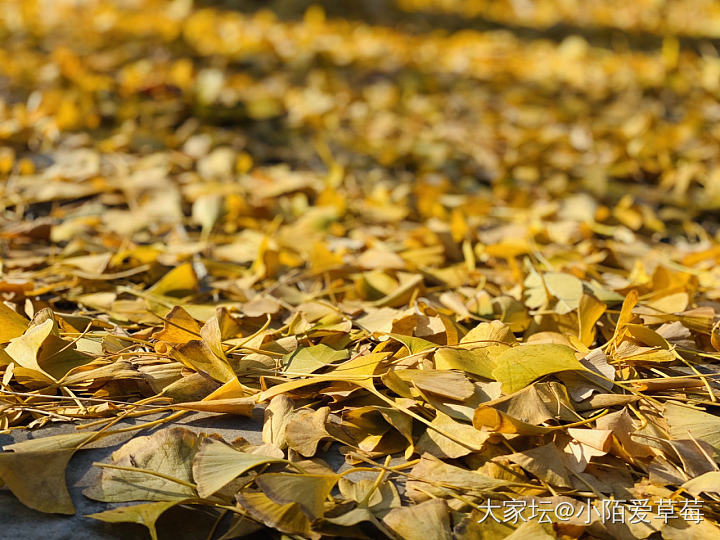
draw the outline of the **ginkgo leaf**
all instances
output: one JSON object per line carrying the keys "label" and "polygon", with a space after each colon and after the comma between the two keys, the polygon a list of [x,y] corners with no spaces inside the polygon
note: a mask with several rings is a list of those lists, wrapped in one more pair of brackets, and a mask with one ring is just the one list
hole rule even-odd
{"label": "ginkgo leaf", "polygon": [[371,304],[376,307],[382,307],[386,306],[395,307],[405,304],[416,291],[419,290],[423,283],[423,275],[400,273],[400,282],[398,286],[393,292]]}
{"label": "ginkgo leaf", "polygon": [[38,511],[51,513],[74,514],[75,509],[66,486],[65,473],[68,462],[78,447],[96,435],[95,431],[94,432],[70,433],[31,439],[3,446],[4,452],[0,453],[0,478],[23,504]]}
{"label": "ginkgo leaf", "polygon": [[25,374],[43,382],[56,382],[63,378],[70,370],[86,364],[92,360],[92,356],[75,349],[76,342],[66,341],[57,336],[56,323],[53,318],[48,318],[38,324],[29,327],[24,334],[12,340],[5,350],[8,356],[22,368],[26,370]]}
{"label": "ginkgo leaf", "polygon": [[372,378],[376,372],[379,364],[388,356],[388,353],[382,352],[377,352],[364,355],[360,355],[336,366],[331,373],[332,377],[336,377],[340,380],[346,380],[362,386],[364,385],[369,386],[373,385]]}
{"label": "ginkgo leaf", "polygon": [[401,499],[393,483],[382,483],[378,485],[375,479],[361,479],[353,481],[344,476],[339,479],[337,484],[340,492],[345,498],[353,500],[360,506],[371,508],[373,514],[378,514],[385,513],[391,509],[401,506]]}
{"label": "ginkgo leaf", "polygon": [[459,401],[462,401],[472,396],[475,390],[473,384],[461,373],[450,371],[420,370],[414,369],[396,370],[395,373],[401,380],[411,383],[419,390],[423,392],[428,392],[443,397]]}
{"label": "ginkgo leaf", "polygon": [[536,521],[532,520],[521,523],[510,535],[505,537],[505,540],[551,540],[557,537]]}
{"label": "ginkgo leaf", "polygon": [[403,412],[393,408],[387,407],[376,407],[375,409],[379,412],[388,424],[394,428],[406,439],[409,446],[406,451],[406,458],[410,456],[413,449],[413,419]]}
{"label": "ginkgo leaf", "polygon": [[660,334],[645,326],[637,324],[626,324],[625,328],[626,328],[629,335],[640,342],[652,347],[656,347],[668,350],[670,347],[669,343]]}
{"label": "ginkgo leaf", "polygon": [[[133,438],[112,454],[112,465],[122,469],[102,468],[101,473],[95,482],[82,492],[91,499],[107,502],[147,501],[175,501],[195,496],[195,490],[192,486],[192,461],[198,449],[199,439],[193,432],[183,428],[174,427],[162,429],[148,436]],[[144,471],[159,473],[159,475],[150,474]]]}
{"label": "ginkgo leaf", "polygon": [[435,352],[434,358],[436,370],[443,370],[456,369],[482,377],[492,379],[492,372],[495,367],[495,363],[486,349],[480,348],[469,350],[454,348],[441,348]]}
{"label": "ginkgo leaf", "polygon": [[156,296],[164,296],[168,295],[177,296],[184,296],[194,291],[198,285],[198,279],[191,263],[184,263],[171,270],[152,286],[146,292]]}
{"label": "ginkgo leaf", "polygon": [[288,419],[285,430],[285,436],[288,446],[302,455],[306,457],[311,457],[315,455],[319,442],[331,436],[324,427],[329,413],[329,408],[323,407],[314,411],[307,409],[300,409]]}
{"label": "ginkgo leaf", "polygon": [[274,445],[283,451],[287,446],[286,426],[291,418],[291,414],[294,408],[294,404],[291,399],[284,395],[280,395],[274,397],[267,406],[264,411],[264,420],[262,432],[262,439],[264,443]]}
{"label": "ginkgo leaf", "polygon": [[475,411],[473,418],[473,425],[476,429],[499,433],[527,435],[539,435],[551,431],[550,428],[535,425],[524,422],[492,407],[488,406],[480,406]]}
{"label": "ginkgo leaf", "polygon": [[248,398],[206,399],[200,401],[186,402],[168,407],[176,410],[180,410],[229,414],[251,417],[256,405],[254,398],[246,397]]}
{"label": "ginkgo leaf", "polygon": [[104,272],[112,258],[112,253],[100,253],[102,254],[80,256],[70,257],[63,259],[62,263],[77,268],[87,275],[82,277],[90,278],[93,277],[99,277]]}
{"label": "ginkgo leaf", "polygon": [[312,520],[319,518],[324,514],[324,504],[326,499],[338,480],[339,476],[328,476],[304,474],[266,473],[256,477],[255,482],[262,491],[271,499],[280,504],[295,502],[300,505]]}
{"label": "ginkgo leaf", "polygon": [[564,314],[578,308],[579,303],[583,292],[583,286],[581,281],[573,275],[562,273],[550,272],[543,275],[543,279],[548,290],[558,301],[555,309],[557,313]]}
{"label": "ginkgo leaf", "polygon": [[621,336],[627,324],[630,323],[634,316],[633,311],[639,300],[638,290],[634,289],[628,293],[623,302],[620,314],[619,314],[615,330],[615,337]]}
{"label": "ginkgo leaf", "polygon": [[38,362],[38,356],[43,343],[51,333],[55,324],[53,320],[49,319],[38,325],[31,327],[22,335],[11,340],[10,344],[5,348],[5,352],[19,365],[27,369],[35,371],[45,376],[50,380],[54,379],[49,373],[45,372]]}
{"label": "ginkgo leaf", "polygon": [[160,502],[144,503],[128,506],[123,506],[102,512],[90,514],[86,516],[100,521],[111,523],[134,523],[144,525],[148,530],[152,540],[159,540],[155,526],[157,521],[165,511],[179,504],[181,504],[185,501],[168,501],[166,502]]}
{"label": "ginkgo leaf", "polygon": [[5,305],[4,303],[0,302],[0,343],[5,343],[22,335],[28,327],[29,321]]}
{"label": "ginkgo leaf", "polygon": [[490,540],[503,540],[515,531],[509,523],[505,523],[501,520],[497,521],[490,519],[483,519],[486,514],[485,510],[474,509],[472,512],[464,515],[463,519],[457,521],[453,530],[454,537],[458,540],[472,540],[478,538]]}
{"label": "ginkgo leaf", "polygon": [[493,407],[520,421],[531,424],[538,425],[551,420],[560,420],[574,422],[584,418],[576,413],[564,386],[554,381],[537,382],[514,394],[502,397],[490,402],[480,403],[480,406]]}
{"label": "ginkgo leaf", "polygon": [[599,430],[611,430],[615,436],[625,450],[633,457],[648,457],[654,455],[652,449],[648,446],[643,438],[634,436],[637,429],[631,417],[626,409],[625,409],[605,415],[597,419],[596,426]]}
{"label": "ginkgo leaf", "polygon": [[509,345],[514,345],[517,341],[510,327],[500,321],[495,320],[490,322],[484,322],[471,329],[459,342],[467,346],[484,347],[495,344],[502,343]]}
{"label": "ginkgo leaf", "polygon": [[[481,494],[487,495],[499,489],[513,485],[513,482],[500,478],[495,478],[481,472],[467,469],[446,463],[442,460],[428,454],[423,454],[416,465],[411,469],[412,479],[406,484],[409,497],[414,493],[418,493],[417,487],[422,489],[419,493],[427,492],[440,496],[445,496],[447,492],[437,485],[445,487],[451,487],[462,490],[466,493]],[[420,483],[419,487],[416,483]]]}
{"label": "ginkgo leaf", "polygon": [[388,336],[403,344],[408,350],[410,354],[417,354],[425,350],[436,347],[437,345],[421,338],[392,333]]}
{"label": "ginkgo leaf", "polygon": [[62,448],[57,450],[4,452],[0,454],[0,477],[5,484],[20,501],[27,506],[39,511],[48,513],[75,514],[75,509],[66,485],[65,470],[75,450],[71,448]]}
{"label": "ginkgo leaf", "polygon": [[197,485],[198,495],[202,497],[208,497],[229,483],[238,476],[257,466],[270,463],[282,463],[286,460],[266,456],[242,452],[224,443],[214,439],[206,438],[202,442],[198,451],[195,455],[192,465],[193,477]]}
{"label": "ginkgo leaf", "polygon": [[283,393],[288,392],[313,384],[320,382],[339,381],[345,381],[363,387],[374,387],[373,376],[380,362],[388,356],[388,353],[381,352],[358,356],[338,365],[330,373],[320,376],[312,376],[305,379],[283,383],[266,390],[258,395],[257,400],[261,402],[271,399],[275,396]]}
{"label": "ginkgo leaf", "polygon": [[325,517],[323,521],[336,525],[344,527],[349,527],[365,521],[377,524],[377,520],[373,513],[367,508],[361,507],[357,507],[339,516],[329,517]]}
{"label": "ginkgo leaf", "polygon": [[436,457],[454,459],[470,454],[473,448],[481,448],[490,436],[490,434],[478,430],[468,424],[459,422],[438,410],[436,418],[432,421],[433,425],[438,427],[444,432],[452,434],[456,438],[466,443],[461,445],[432,429],[427,429],[417,443],[416,450],[420,453],[428,452]]}
{"label": "ginkgo leaf", "polygon": [[570,480],[569,473],[564,465],[563,458],[560,451],[554,443],[545,445],[508,455],[507,459],[519,465],[532,474],[543,481],[551,485],[562,487],[571,488],[572,484]]}
{"label": "ginkgo leaf", "polygon": [[698,496],[701,492],[710,493],[720,493],[720,471],[710,471],[692,479],[682,484],[682,488],[693,496]]}
{"label": "ginkgo leaf", "polygon": [[312,531],[309,519],[299,504],[293,502],[285,504],[279,504],[275,502],[262,492],[241,492],[236,495],[239,505],[254,518],[267,526],[289,534],[298,534],[314,540],[320,539],[320,535]]}
{"label": "ginkgo leaf", "polygon": [[670,435],[675,439],[686,439],[691,437],[708,443],[720,453],[720,418],[699,410],[671,403],[666,403],[664,410],[663,415],[668,425]]}
{"label": "ginkgo leaf", "polygon": [[577,441],[602,452],[608,452],[612,443],[612,430],[568,428],[567,433]]}
{"label": "ginkgo leaf", "polygon": [[605,303],[588,294],[583,294],[578,303],[578,339],[586,346],[591,346],[595,338],[595,325],[600,318],[605,312],[607,308]]}
{"label": "ginkgo leaf", "polygon": [[185,377],[179,378],[182,365],[178,362],[172,367],[166,367],[171,378],[173,373],[178,376],[173,382],[163,387],[160,393],[161,396],[171,398],[174,403],[180,403],[200,400],[219,387],[219,383],[204,373],[192,373]]}
{"label": "ginkgo leaf", "polygon": [[235,376],[229,380],[203,398],[203,401],[210,401],[243,398],[248,397],[250,392],[247,387],[241,384]]}
{"label": "ginkgo leaf", "polygon": [[348,356],[348,352],[344,350],[336,350],[323,344],[319,344],[314,346],[300,348],[288,356],[285,366],[285,371],[294,374],[309,374],[330,364],[346,359]]}
{"label": "ginkgo leaf", "polygon": [[217,381],[224,383],[235,378],[235,373],[226,359],[218,357],[210,348],[205,341],[196,339],[187,342],[171,349],[170,353],[174,358],[193,370],[205,373]]}
{"label": "ginkgo leaf", "polygon": [[67,449],[75,449],[87,441],[92,437],[96,436],[97,432],[76,432],[28,439],[20,442],[4,445],[2,449],[6,451],[23,452],[40,452]]}
{"label": "ginkgo leaf", "polygon": [[202,226],[202,232],[203,236],[207,237],[215,224],[221,216],[223,211],[224,201],[223,196],[216,194],[208,194],[195,200],[192,207],[192,216],[193,220]]}
{"label": "ginkgo leaf", "polygon": [[201,329],[195,320],[180,306],[174,306],[165,317],[163,330],[153,333],[152,338],[158,340],[173,343],[186,343],[191,340],[196,340],[199,338]]}
{"label": "ginkgo leaf", "polygon": [[383,523],[399,537],[408,540],[451,540],[450,518],[448,506],[444,501],[436,499],[424,502],[418,505],[394,509],[383,518]]}
{"label": "ginkgo leaf", "polygon": [[521,345],[508,350],[495,359],[496,366],[492,373],[494,378],[503,384],[503,392],[510,393],[520,390],[538,378],[553,373],[576,370],[585,371],[586,369],[577,359],[573,350],[567,346],[555,344],[536,344],[532,345]]}

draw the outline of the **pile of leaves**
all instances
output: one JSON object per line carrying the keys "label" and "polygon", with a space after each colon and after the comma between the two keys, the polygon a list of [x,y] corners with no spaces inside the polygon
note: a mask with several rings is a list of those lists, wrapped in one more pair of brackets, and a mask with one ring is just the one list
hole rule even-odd
{"label": "pile of leaves", "polygon": [[[591,45],[580,35],[531,40],[504,30],[423,33],[411,25],[384,26],[328,16],[315,5],[293,19],[291,2],[273,11],[191,1],[5,0],[0,3],[0,430],[36,430],[32,439],[5,446],[0,456],[0,481],[25,505],[43,512],[72,514],[75,510],[65,483],[65,468],[74,454],[125,432],[133,435],[101,468],[85,496],[116,505],[91,517],[104,521],[142,523],[155,539],[157,518],[174,506],[193,507],[218,519],[210,538],[279,533],[299,538],[711,538],[720,537],[720,366],[720,281],[717,209],[720,205],[719,113],[720,61],[710,40],[685,48],[682,36],[714,38],[720,19],[714,3],[692,0],[681,5],[702,18],[659,21],[659,13],[676,13],[679,2],[630,4],[582,13],[584,3],[563,2],[574,24],[666,33],[659,49],[633,49],[617,43]],[[192,431],[174,422],[197,412],[257,418],[263,408],[262,445]],[[397,2],[411,20],[434,10],[471,16],[487,2]],[[518,15],[523,25],[541,29],[552,23],[547,1]],[[532,504],[572,506],[573,518],[538,520]],[[490,517],[503,502],[524,501],[514,520]],[[42,427],[74,421],[77,432],[44,437]],[[340,472],[324,459],[331,448],[344,454],[347,465]],[[702,501],[701,521],[678,510],[694,499]],[[649,510],[645,520],[624,519],[639,502]],[[668,516],[657,511],[664,500],[677,504]],[[609,499],[616,503],[615,520],[603,513]]]}

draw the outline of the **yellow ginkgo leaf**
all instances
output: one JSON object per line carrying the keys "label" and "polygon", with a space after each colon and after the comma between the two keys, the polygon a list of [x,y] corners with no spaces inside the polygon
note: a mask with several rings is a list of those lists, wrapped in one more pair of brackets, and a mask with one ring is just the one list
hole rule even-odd
{"label": "yellow ginkgo leaf", "polygon": [[280,504],[284,504],[294,502],[300,505],[310,518],[314,520],[324,515],[324,502],[339,479],[339,475],[321,475],[274,473],[266,473],[257,477],[255,482],[269,498]]}
{"label": "yellow ginkgo leaf", "polygon": [[455,348],[441,348],[434,354],[435,366],[437,370],[446,370],[455,369],[490,379],[494,378],[492,374],[495,364],[486,348],[479,348],[470,350]]}
{"label": "yellow ginkgo leaf", "polygon": [[5,305],[4,303],[0,302],[0,343],[5,343],[22,335],[28,327],[29,321]]}
{"label": "yellow ginkgo leaf", "polygon": [[564,345],[554,344],[533,344],[517,346],[507,350],[495,360],[496,366],[492,373],[493,377],[502,383],[503,392],[512,393],[522,389],[535,380],[545,375],[558,372],[575,370],[586,371],[585,367],[578,361],[572,348]]}
{"label": "yellow ginkgo leaf", "polygon": [[42,344],[52,332],[55,323],[52,319],[48,319],[36,326],[29,328],[23,335],[11,340],[10,344],[6,347],[5,351],[18,365],[27,369],[35,371],[43,375],[52,381],[56,380],[40,366],[38,362],[38,357]]}
{"label": "yellow ginkgo leaf", "polygon": [[193,477],[197,485],[198,493],[201,497],[208,497],[226,485],[238,476],[255,467],[264,464],[285,462],[285,460],[267,456],[242,452],[218,440],[208,438],[203,440],[192,464]]}
{"label": "yellow ginkgo leaf", "polygon": [[197,276],[191,263],[183,263],[170,271],[145,292],[157,296],[183,296],[191,293],[196,290],[198,283]]}
{"label": "yellow ginkgo leaf", "polygon": [[102,512],[90,514],[85,516],[108,523],[135,523],[143,525],[147,528],[152,540],[158,540],[156,528],[156,523],[163,513],[174,506],[181,504],[186,501],[175,501],[153,502],[120,507]]}
{"label": "yellow ginkgo leaf", "polygon": [[78,447],[96,435],[96,431],[95,432],[71,433],[32,439],[4,446],[5,452],[0,453],[0,477],[17,498],[25,505],[41,512],[67,514],[75,514],[75,509],[66,486],[65,473],[68,462]]}

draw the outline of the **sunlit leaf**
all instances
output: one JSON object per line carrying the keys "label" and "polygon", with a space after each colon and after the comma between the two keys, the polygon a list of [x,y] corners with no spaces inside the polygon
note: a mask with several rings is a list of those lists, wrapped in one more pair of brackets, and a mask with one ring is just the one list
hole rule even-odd
{"label": "sunlit leaf", "polygon": [[4,343],[20,336],[24,333],[28,325],[28,321],[23,317],[12,310],[4,304],[0,302],[0,343]]}
{"label": "sunlit leaf", "polygon": [[492,374],[495,364],[487,350],[482,348],[470,350],[451,348],[441,348],[434,354],[435,365],[436,369],[441,370],[455,369],[463,371],[489,379],[493,378]]}
{"label": "sunlit leaf", "polygon": [[298,534],[315,539],[321,536],[311,531],[310,521],[299,504],[293,502],[285,504],[279,504],[274,502],[262,492],[241,492],[236,495],[239,505],[255,519],[282,532],[293,534]]}
{"label": "sunlit leaf", "polygon": [[255,479],[256,483],[268,497],[280,504],[295,502],[301,506],[311,519],[316,519],[322,516],[324,512],[324,502],[337,482],[338,476],[303,475],[299,474],[267,473],[259,476]]}
{"label": "sunlit leaf", "polygon": [[510,393],[520,390],[535,380],[545,375],[559,372],[576,370],[585,371],[584,367],[576,358],[573,350],[568,346],[553,344],[538,344],[536,345],[523,345],[511,348],[495,359],[496,366],[492,372],[493,378],[501,382],[506,393]]}
{"label": "sunlit leaf", "polygon": [[101,521],[109,523],[135,523],[143,525],[148,529],[152,540],[157,540],[158,537],[155,525],[157,521],[165,511],[178,504],[182,504],[182,501],[170,501],[166,502],[161,502],[145,503],[128,506],[124,506],[98,513],[90,514],[86,516]]}
{"label": "sunlit leaf", "polygon": [[295,374],[308,374],[313,372],[330,364],[346,359],[348,355],[347,351],[341,350],[335,350],[323,344],[319,344],[314,346],[301,348],[290,355],[285,366],[285,371]]}
{"label": "sunlit leaf", "polygon": [[400,342],[407,348],[410,354],[417,354],[425,350],[435,347],[435,344],[420,338],[391,333],[389,336],[393,339]]}

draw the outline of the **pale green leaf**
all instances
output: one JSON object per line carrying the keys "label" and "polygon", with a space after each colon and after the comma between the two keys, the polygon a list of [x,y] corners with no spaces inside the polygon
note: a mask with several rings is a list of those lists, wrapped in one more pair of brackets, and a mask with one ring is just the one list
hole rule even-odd
{"label": "pale green leaf", "polygon": [[433,343],[421,338],[392,333],[388,336],[403,344],[408,350],[410,354],[417,354],[425,350],[437,347],[437,344]]}
{"label": "pale green leaf", "polygon": [[199,497],[208,497],[226,485],[240,475],[257,466],[270,463],[282,463],[286,460],[265,456],[242,452],[220,441],[208,438],[204,439],[193,461],[193,477],[197,486]]}
{"label": "pale green leaf", "polygon": [[184,501],[169,501],[165,502],[154,502],[120,507],[98,513],[90,514],[86,516],[98,520],[109,523],[134,523],[144,525],[148,530],[152,540],[158,540],[157,532],[155,526],[157,521],[164,512],[172,507],[182,503]]}
{"label": "pale green leaf", "polygon": [[493,379],[492,371],[495,367],[495,363],[490,356],[489,351],[484,348],[479,348],[471,350],[455,348],[441,348],[434,354],[435,366],[437,370],[446,370],[455,369],[463,371],[489,379]]}
{"label": "pale green leaf", "polygon": [[586,371],[585,367],[578,361],[572,348],[557,344],[533,344],[514,347],[501,354],[496,360],[497,367],[492,372],[493,377],[500,382],[505,393],[512,393],[522,389],[538,378],[553,373],[576,370]]}
{"label": "pale green leaf", "polygon": [[345,350],[336,350],[324,344],[320,344],[301,348],[287,356],[287,360],[285,366],[285,371],[294,374],[309,374],[330,364],[347,358],[349,353]]}

